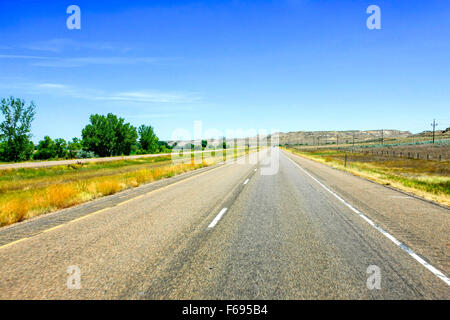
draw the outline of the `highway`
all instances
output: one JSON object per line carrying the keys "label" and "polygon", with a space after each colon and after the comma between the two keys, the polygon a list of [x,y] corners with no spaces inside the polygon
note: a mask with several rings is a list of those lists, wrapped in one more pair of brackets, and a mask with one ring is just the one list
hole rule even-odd
{"label": "highway", "polygon": [[[230,163],[200,170],[107,197],[0,229],[0,299],[7,299],[450,299],[450,249],[450,218],[448,209],[274,148],[259,152],[257,163]],[[79,268],[80,288],[68,287],[68,268]],[[379,288],[367,286],[374,266],[379,270]],[[277,168],[273,174],[267,174],[268,168]]]}

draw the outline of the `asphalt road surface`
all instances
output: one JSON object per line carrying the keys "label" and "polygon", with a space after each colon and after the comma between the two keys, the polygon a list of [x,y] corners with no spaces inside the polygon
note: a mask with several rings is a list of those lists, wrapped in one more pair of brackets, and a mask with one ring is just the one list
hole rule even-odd
{"label": "asphalt road surface", "polygon": [[231,163],[167,180],[101,199],[80,206],[0,229],[0,299],[239,299],[449,299],[449,210],[320,164],[273,149],[260,152],[257,163]]}

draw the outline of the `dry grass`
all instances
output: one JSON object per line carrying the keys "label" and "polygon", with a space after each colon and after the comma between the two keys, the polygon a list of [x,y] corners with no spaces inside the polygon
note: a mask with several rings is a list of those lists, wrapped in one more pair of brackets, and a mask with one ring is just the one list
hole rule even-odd
{"label": "dry grass", "polygon": [[25,188],[21,190],[17,190],[4,194],[0,198],[0,226],[7,225],[48,212],[68,207],[96,198],[103,196],[110,195],[125,189],[131,188],[163,178],[164,178],[213,164],[207,161],[201,164],[180,164],[166,165],[151,169],[143,169],[132,172],[121,173],[104,177],[84,179],[84,176],[78,181],[70,181],[33,189]]}
{"label": "dry grass", "polygon": [[[156,180],[171,177],[186,172],[214,164],[219,161],[224,160],[222,152],[213,152],[201,158],[201,163],[190,163],[172,163],[169,157],[164,157],[97,163],[53,167],[49,168],[6,170],[0,171],[0,226],[4,226],[39,215],[85,202],[96,198],[113,194],[123,190],[136,187]],[[249,150],[242,150],[232,155],[235,157],[248,154]]]}
{"label": "dry grass", "polygon": [[389,185],[396,188],[448,206],[450,206],[450,161],[429,161],[417,159],[411,159],[371,157],[367,155],[355,154],[348,154],[347,167],[344,166],[344,161],[345,153],[337,150],[304,151],[289,149],[288,150],[301,156],[323,163],[335,168],[346,171],[384,185]]}

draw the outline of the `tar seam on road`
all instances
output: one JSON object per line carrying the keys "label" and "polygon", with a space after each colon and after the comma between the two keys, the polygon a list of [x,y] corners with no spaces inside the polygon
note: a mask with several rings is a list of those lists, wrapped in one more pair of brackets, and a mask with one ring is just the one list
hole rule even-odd
{"label": "tar seam on road", "polygon": [[291,159],[290,157],[286,156],[292,163],[300,169],[307,175],[315,181],[327,191],[349,208],[356,213],[368,223],[399,247],[406,252],[413,258],[422,265],[430,271],[436,276],[442,280],[448,285],[450,285],[450,279],[447,277],[439,270],[427,262],[419,256],[412,250],[403,243],[399,241],[393,236],[376,224],[370,219],[362,213],[347,202],[341,197],[331,190],[317,179],[300,166],[300,165]]}
{"label": "tar seam on road", "polygon": [[124,201],[119,203],[112,207],[107,207],[91,213],[87,214],[83,216],[58,225],[42,231],[34,236],[22,238],[4,245],[0,246],[0,250],[28,239],[30,239],[45,233],[50,232],[74,222],[77,222],[84,219],[105,211],[114,207],[117,207],[138,199],[153,193],[159,191],[165,190],[167,188],[192,179],[211,172],[221,168],[223,168],[235,163],[233,160],[237,160],[240,158],[236,158],[238,159],[227,160],[217,167],[194,175],[184,179],[175,182],[160,188],[151,191],[133,198]]}
{"label": "tar seam on road", "polygon": [[227,208],[223,208],[210,224],[209,223],[208,229],[213,228],[219,221],[226,212],[227,210]]}

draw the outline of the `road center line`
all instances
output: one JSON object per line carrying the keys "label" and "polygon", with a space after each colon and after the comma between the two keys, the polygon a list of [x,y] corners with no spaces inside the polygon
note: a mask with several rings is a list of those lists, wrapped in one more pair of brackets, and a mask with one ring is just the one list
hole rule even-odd
{"label": "road center line", "polygon": [[450,286],[450,279],[447,277],[439,270],[427,262],[419,256],[412,250],[403,243],[398,240],[393,236],[376,224],[370,219],[334,192],[314,177],[293,160],[290,157],[286,156],[290,161],[307,175],[315,181],[327,191],[344,204],[354,212],[356,213],[369,224],[385,236],[404,251],[408,253],[409,255],[443,281]]}
{"label": "road center line", "polygon": [[227,208],[223,208],[210,224],[209,223],[208,229],[213,228],[219,221],[226,212],[227,210]]}

